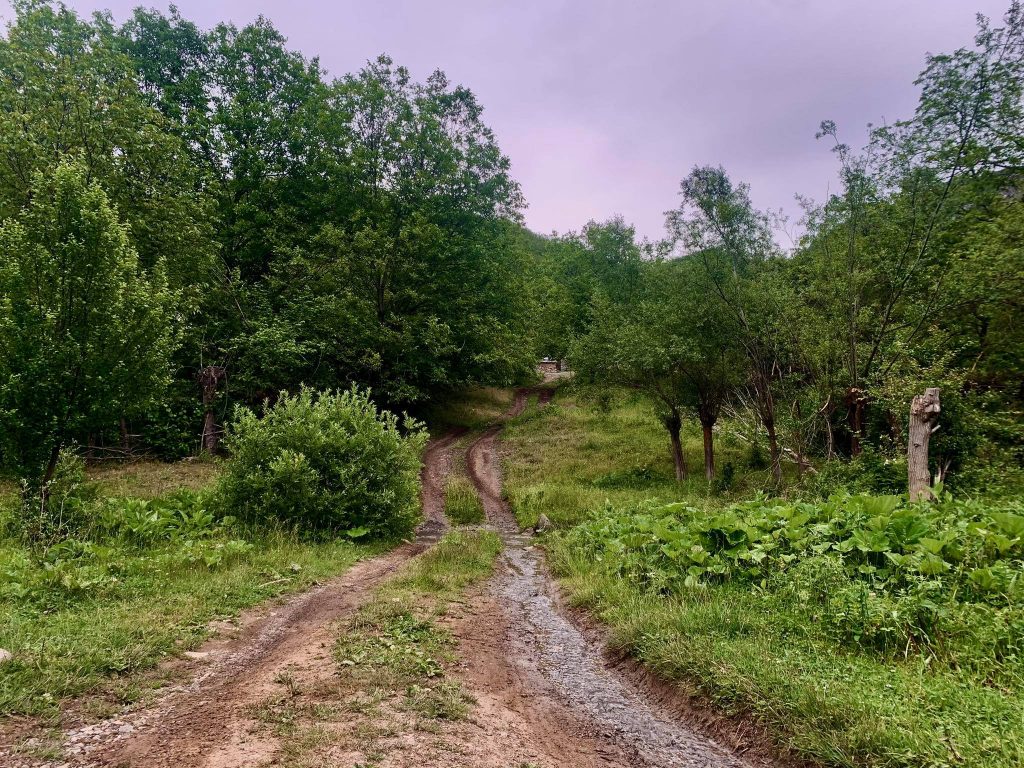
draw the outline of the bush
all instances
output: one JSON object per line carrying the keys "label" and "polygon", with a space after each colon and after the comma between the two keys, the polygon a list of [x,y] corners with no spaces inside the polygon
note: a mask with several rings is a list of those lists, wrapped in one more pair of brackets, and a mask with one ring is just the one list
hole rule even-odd
{"label": "bush", "polygon": [[48,546],[81,533],[91,524],[91,505],[96,496],[95,486],[86,481],[84,460],[71,449],[64,449],[60,453],[53,476],[44,487],[34,486],[26,481],[22,481],[18,526],[22,535],[31,543]]}
{"label": "bush", "polygon": [[408,535],[418,518],[419,458],[427,436],[419,423],[407,419],[402,434],[396,415],[376,409],[368,394],[354,387],[348,391],[315,393],[307,388],[293,396],[285,394],[259,418],[250,409],[238,408],[226,441],[232,455],[219,485],[219,496],[231,514],[250,521],[276,521],[322,531],[343,531],[353,538]]}

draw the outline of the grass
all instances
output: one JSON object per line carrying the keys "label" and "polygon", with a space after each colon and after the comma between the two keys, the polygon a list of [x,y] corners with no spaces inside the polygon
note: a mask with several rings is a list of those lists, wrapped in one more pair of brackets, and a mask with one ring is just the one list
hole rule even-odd
{"label": "grass", "polygon": [[[841,644],[793,606],[764,588],[734,585],[652,590],[622,576],[614,566],[572,547],[572,537],[555,534],[547,543],[551,561],[571,602],[588,609],[610,628],[612,641],[665,678],[674,681],[724,711],[755,718],[773,735],[782,750],[831,766],[971,766],[1005,768],[1024,764],[1024,658],[1011,650],[1004,664],[1008,674],[996,680],[953,665],[941,665],[934,656],[908,644],[904,652],[884,654],[854,645]],[[564,530],[601,512],[607,503],[622,509],[642,500],[683,501],[710,514],[768,484],[765,472],[746,468],[746,448],[720,439],[719,465],[732,461],[738,472],[735,486],[728,494],[713,494],[702,480],[675,485],[663,432],[641,401],[624,399],[605,414],[560,392],[551,406],[528,414],[506,428],[504,465],[507,490],[521,524],[529,525],[541,511]],[[683,445],[693,465],[702,456],[697,432],[686,431]],[[950,643],[972,642],[970,638],[956,637]]]}
{"label": "grass", "polygon": [[144,460],[127,463],[108,463],[95,465],[88,468],[87,475],[90,480],[96,483],[101,494],[109,496],[154,499],[179,490],[201,490],[212,485],[221,472],[221,465],[215,460],[204,458],[169,463],[149,460]]}
{"label": "grass", "polygon": [[685,424],[682,437],[691,475],[683,484],[675,482],[668,437],[648,403],[629,393],[619,396],[612,409],[605,411],[576,399],[562,387],[549,407],[528,409],[523,416],[507,424],[502,441],[514,447],[513,454],[504,466],[506,490],[521,527],[533,527],[542,512],[559,527],[568,527],[582,520],[590,511],[608,502],[616,505],[640,498],[656,498],[668,502],[684,500],[714,507],[770,486],[769,470],[749,468],[750,449],[725,429],[715,434],[718,466],[734,465],[736,481],[732,489],[714,494],[703,476],[702,437],[698,424]]}
{"label": "grass", "polygon": [[427,422],[431,425],[432,431],[441,431],[459,427],[472,430],[483,429],[499,419],[511,406],[514,396],[513,390],[493,387],[473,387],[441,401],[439,405],[434,406],[427,416]]}
{"label": "grass", "polygon": [[[52,714],[66,699],[100,688],[105,682],[148,669],[164,659],[198,646],[208,634],[207,625],[213,619],[231,617],[250,606],[274,596],[307,588],[313,583],[341,572],[380,548],[344,542],[308,543],[286,532],[266,532],[249,538],[253,550],[210,568],[203,563],[183,563],[176,544],[117,552],[119,563],[118,589],[111,595],[90,597],[87,591],[78,599],[55,608],[0,597],[0,646],[14,653],[14,660],[0,667],[0,714]],[[0,565],[22,554],[10,542],[0,550]]]}
{"label": "grass", "polygon": [[454,473],[448,477],[445,487],[445,514],[455,525],[472,525],[482,523],[485,518],[485,513],[479,497],[474,486],[470,480],[463,475]]}
{"label": "grass", "polygon": [[339,750],[358,753],[357,764],[370,765],[386,759],[389,751],[409,748],[409,735],[417,731],[431,733],[432,748],[443,748],[444,724],[467,718],[475,702],[449,673],[457,651],[454,639],[441,622],[453,604],[462,601],[465,589],[490,577],[501,545],[495,533],[467,530],[450,533],[432,549],[407,564],[397,575],[384,584],[356,614],[339,627],[333,654],[339,672],[335,677],[320,677],[305,689],[293,679],[280,679],[281,690],[257,708],[256,717],[274,727],[290,766],[321,765]]}
{"label": "grass", "polygon": [[[0,490],[0,647],[15,655],[14,660],[0,666],[0,715],[22,714],[52,716],[70,699],[92,692],[114,695],[123,704],[145,694],[138,673],[155,666],[162,660],[198,646],[207,635],[210,620],[233,617],[242,610],[271,597],[308,588],[311,584],[342,572],[358,560],[382,551],[384,545],[360,545],[347,541],[306,541],[289,531],[216,525],[181,536],[143,543],[120,539],[74,541],[45,551],[27,548],[10,524],[17,506],[17,488],[9,485]],[[102,495],[150,500],[179,489],[201,489],[213,483],[219,469],[214,463],[190,461],[173,464],[146,462],[90,470],[90,479],[96,482]]]}

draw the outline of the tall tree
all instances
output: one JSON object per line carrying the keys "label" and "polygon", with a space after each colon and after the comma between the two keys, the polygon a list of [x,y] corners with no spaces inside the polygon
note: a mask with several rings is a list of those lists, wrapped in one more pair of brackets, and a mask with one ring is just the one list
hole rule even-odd
{"label": "tall tree", "polygon": [[160,262],[144,273],[130,240],[128,227],[118,220],[117,213],[98,183],[89,179],[85,163],[62,162],[51,174],[36,173],[29,206],[0,226],[0,417],[4,463],[36,474],[45,486],[53,474],[61,448],[74,439],[82,440],[90,431],[104,428],[121,416],[140,412],[161,395],[170,375],[169,358],[174,340],[170,325],[175,296],[166,286]]}
{"label": "tall tree", "polygon": [[778,255],[767,218],[753,207],[746,185],[734,185],[722,168],[697,167],[681,183],[682,205],[667,214],[667,225],[672,236],[685,250],[687,256],[702,265],[713,300],[720,302],[733,334],[747,355],[751,389],[758,417],[766,432],[770,449],[772,473],[777,485],[782,483],[781,451],[776,424],[776,389],[784,373],[787,351],[781,325],[782,309],[789,299],[787,285],[774,265]]}

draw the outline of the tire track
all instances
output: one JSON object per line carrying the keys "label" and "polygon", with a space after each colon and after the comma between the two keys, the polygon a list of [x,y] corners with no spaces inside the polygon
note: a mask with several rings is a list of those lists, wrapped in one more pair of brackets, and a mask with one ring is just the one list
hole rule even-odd
{"label": "tire track", "polygon": [[[600,645],[588,639],[561,611],[558,599],[544,568],[541,556],[528,535],[521,534],[512,511],[503,496],[498,441],[503,425],[495,425],[480,435],[467,449],[467,465],[491,525],[499,531],[505,543],[504,566],[492,585],[492,597],[499,607],[505,637],[500,651],[515,668],[514,677],[523,689],[522,698],[532,702],[544,702],[549,710],[559,710],[562,721],[575,722],[575,730],[598,736],[600,757],[607,763],[648,768],[749,768],[750,764],[709,737],[668,714],[607,667]],[[520,389],[507,416],[514,417],[524,412],[530,389]],[[542,405],[550,400],[549,394],[539,398]]]}
{"label": "tire track", "polygon": [[450,469],[452,446],[466,430],[454,430],[428,443],[423,457],[421,501],[425,518],[413,541],[383,555],[355,564],[348,571],[269,610],[257,608],[242,617],[243,630],[234,638],[215,637],[189,656],[193,673],[189,682],[171,688],[153,704],[119,717],[72,729],[65,734],[64,761],[22,759],[0,749],[1,763],[12,768],[35,768],[39,766],[131,766],[141,768],[232,768],[271,761],[278,747],[277,740],[260,733],[248,710],[272,692],[282,671],[300,670],[305,677],[330,676],[336,671],[329,649],[333,646],[332,623],[356,610],[384,580],[397,571],[401,565],[432,546],[449,527],[444,516],[444,482]]}

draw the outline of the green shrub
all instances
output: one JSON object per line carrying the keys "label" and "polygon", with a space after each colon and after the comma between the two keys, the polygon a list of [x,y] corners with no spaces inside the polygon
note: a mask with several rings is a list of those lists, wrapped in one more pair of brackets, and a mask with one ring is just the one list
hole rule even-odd
{"label": "green shrub", "polygon": [[219,496],[227,511],[243,520],[278,521],[306,529],[345,532],[352,538],[408,535],[417,521],[420,457],[427,435],[418,423],[407,419],[402,432],[396,415],[378,410],[367,394],[353,387],[349,391],[316,393],[305,388],[297,395],[283,394],[273,406],[265,407],[262,419],[246,407],[237,409],[226,441],[232,456],[218,486]]}
{"label": "green shrub", "polygon": [[86,530],[92,523],[91,507],[96,495],[95,485],[86,482],[84,461],[71,449],[61,450],[52,479],[42,487],[32,485],[22,480],[21,497],[17,526],[25,539],[34,544],[48,546],[79,534]]}
{"label": "green shrub", "polygon": [[[973,501],[955,501],[946,493],[938,504],[908,504],[903,497],[838,494],[823,503],[757,499],[712,514],[681,504],[646,504],[623,510],[609,508],[567,534],[566,544],[645,590],[666,593],[712,588],[727,583],[746,585],[778,600],[786,610],[796,608],[809,625],[825,627],[838,642],[889,653],[927,646],[933,655],[953,654],[952,663],[991,667],[996,678],[1001,660],[1018,664],[1024,620],[1024,515],[1018,502],[999,509]],[[976,636],[973,644],[956,642],[968,634]]]}

